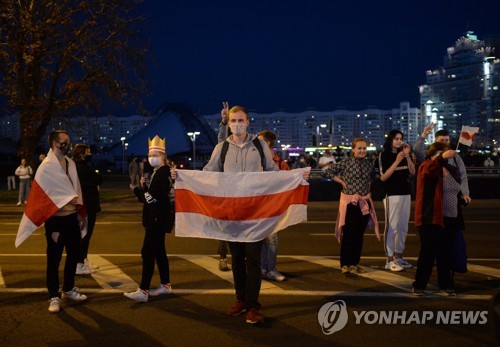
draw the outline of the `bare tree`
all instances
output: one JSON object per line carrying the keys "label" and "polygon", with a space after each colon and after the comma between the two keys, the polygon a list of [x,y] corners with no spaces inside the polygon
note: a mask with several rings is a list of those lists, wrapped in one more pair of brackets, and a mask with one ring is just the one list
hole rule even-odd
{"label": "bare tree", "polygon": [[140,96],[145,93],[147,65],[149,54],[147,41],[139,34],[144,17],[136,15],[137,0],[0,0],[0,95],[4,97],[11,111],[19,112],[21,132],[19,155],[31,159],[41,138],[45,133],[50,120],[56,117],[69,117],[92,109],[97,111],[107,102],[115,102],[121,106],[126,106],[132,103],[140,105]]}

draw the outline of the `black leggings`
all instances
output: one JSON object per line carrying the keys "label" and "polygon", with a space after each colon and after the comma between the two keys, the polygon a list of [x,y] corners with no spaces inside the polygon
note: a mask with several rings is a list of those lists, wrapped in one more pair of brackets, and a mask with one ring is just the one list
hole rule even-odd
{"label": "black leggings", "polygon": [[165,233],[164,229],[156,228],[146,228],[145,233],[142,250],[141,251],[143,262],[142,277],[140,287],[143,290],[149,290],[151,281],[154,271],[155,262],[157,264],[160,276],[161,284],[165,284],[170,283],[169,272],[169,263],[165,246]]}

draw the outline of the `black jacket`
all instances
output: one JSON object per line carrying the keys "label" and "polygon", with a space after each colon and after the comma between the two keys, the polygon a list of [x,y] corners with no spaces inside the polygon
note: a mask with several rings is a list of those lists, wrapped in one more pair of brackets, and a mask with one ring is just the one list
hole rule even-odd
{"label": "black jacket", "polygon": [[91,168],[83,161],[75,162],[78,175],[82,191],[84,204],[89,214],[94,214],[101,211],[99,195],[98,186],[102,184],[103,180],[102,175],[101,175]]}
{"label": "black jacket", "polygon": [[170,181],[170,167],[166,166],[162,166],[153,173],[149,186],[143,186],[142,188],[136,187],[134,192],[140,202],[144,203],[143,210],[143,214],[142,223],[145,228],[156,228],[164,230],[166,232],[170,232],[171,226],[170,215],[170,207],[169,194],[171,186]]}

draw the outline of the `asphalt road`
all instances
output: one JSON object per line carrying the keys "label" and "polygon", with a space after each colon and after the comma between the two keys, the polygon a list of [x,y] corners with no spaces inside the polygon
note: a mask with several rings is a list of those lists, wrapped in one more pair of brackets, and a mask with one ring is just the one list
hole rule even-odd
{"label": "asphalt road", "polygon": [[[467,224],[466,236],[469,258],[469,272],[455,276],[458,297],[443,297],[432,286],[424,298],[415,297],[408,293],[415,269],[393,274],[383,269],[384,261],[382,245],[372,234],[365,235],[362,264],[367,273],[360,275],[343,276],[338,268],[339,246],[332,233],[337,202],[310,203],[309,222],[291,227],[281,232],[278,268],[289,279],[280,283],[264,281],[260,299],[265,320],[264,325],[254,326],[245,323],[244,316],[228,317],[224,313],[234,300],[231,275],[217,270],[217,241],[166,236],[174,294],[153,299],[147,304],[135,303],[123,297],[122,292],[136,287],[141,275],[140,250],[143,232],[140,222],[140,206],[129,200],[106,205],[98,220],[90,251],[90,259],[101,267],[95,274],[77,277],[77,284],[89,297],[88,302],[79,304],[65,303],[60,314],[49,314],[45,284],[45,241],[41,228],[16,250],[13,245],[21,212],[14,210],[0,214],[0,346],[290,346],[377,346],[397,344],[408,346],[493,346],[495,340],[492,325],[491,298],[500,288],[500,210],[498,200],[477,200],[465,210]],[[317,319],[322,305],[339,300],[344,301],[348,320],[344,328],[329,335],[324,333]],[[415,265],[419,245],[418,237],[412,226],[407,241],[406,258]],[[438,283],[434,274],[429,283],[434,286]],[[383,209],[377,202],[377,209],[381,218]],[[151,285],[156,285],[159,279],[156,274]],[[384,315],[392,318],[383,320]]]}

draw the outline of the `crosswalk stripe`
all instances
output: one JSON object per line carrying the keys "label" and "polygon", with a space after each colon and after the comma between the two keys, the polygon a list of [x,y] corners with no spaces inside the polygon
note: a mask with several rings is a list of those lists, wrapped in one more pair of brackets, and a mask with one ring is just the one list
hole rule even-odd
{"label": "crosswalk stripe", "polygon": [[480,265],[476,265],[468,263],[467,265],[468,271],[470,271],[478,273],[489,276],[500,278],[500,269],[488,267]]}
{"label": "crosswalk stripe", "polygon": [[[444,296],[436,292],[426,292],[426,295],[422,297],[413,295],[406,292],[369,292],[325,291],[289,290],[280,290],[273,289],[259,293],[264,296],[270,295],[305,296],[338,297],[384,297],[403,298],[419,300],[431,299],[450,300],[481,300],[486,301],[491,300],[492,295],[472,294],[459,294],[456,296]],[[173,288],[173,295],[234,295],[234,289],[179,289]],[[48,289],[42,288],[0,288],[0,293],[46,293]],[[114,289],[92,288],[80,288],[81,292],[85,294],[109,294],[114,295],[123,293],[123,290]]]}
{"label": "crosswalk stripe", "polygon": [[108,261],[104,258],[98,255],[94,254],[89,254],[88,258],[90,262],[99,267],[98,271],[91,274],[94,279],[102,288],[107,289],[117,289],[123,291],[129,291],[137,289],[139,287],[137,283],[124,273],[119,267]]}
{"label": "crosswalk stripe", "polygon": [[[221,272],[218,268],[218,260],[215,259],[209,256],[195,255],[184,255],[180,257],[193,263],[207,270],[213,274],[229,282],[234,285],[234,279],[233,281],[232,271]],[[261,292],[270,291],[268,290],[284,291],[284,290],[270,282],[266,281],[262,281],[261,286]]]}
{"label": "crosswalk stripe", "polygon": [[6,287],[4,279],[2,272],[1,265],[0,268],[0,288],[4,288]]}
{"label": "crosswalk stripe", "polygon": [[[376,270],[365,266],[361,266],[365,273],[358,274],[358,276],[366,278],[382,283],[395,287],[402,290],[407,291],[411,290],[412,286],[413,280],[405,277],[384,271]],[[340,269],[341,268],[339,260],[329,258],[314,256],[294,256],[292,258],[309,262],[319,265],[336,269]],[[431,285],[428,285],[428,289],[433,290],[437,290],[437,288]]]}

